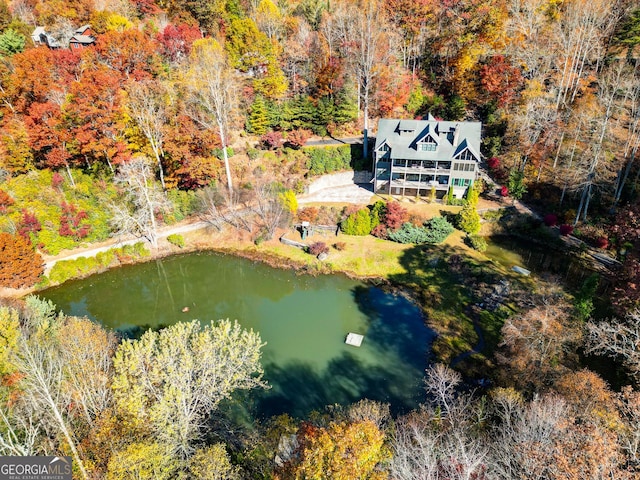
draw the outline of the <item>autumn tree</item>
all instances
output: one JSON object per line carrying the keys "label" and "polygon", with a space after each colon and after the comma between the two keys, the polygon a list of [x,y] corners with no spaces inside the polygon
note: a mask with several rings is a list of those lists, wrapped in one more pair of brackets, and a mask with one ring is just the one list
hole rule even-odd
{"label": "autumn tree", "polygon": [[118,410],[135,424],[149,426],[157,440],[171,448],[173,452],[186,458],[194,452],[194,442],[200,438],[206,429],[208,418],[222,400],[228,398],[235,390],[245,390],[264,386],[260,361],[262,342],[258,333],[244,330],[236,323],[227,320],[204,326],[195,321],[179,323],[159,331],[148,330],[139,340],[125,341],[119,347],[114,360],[115,374],[113,381],[113,390]]}
{"label": "autumn tree", "polygon": [[349,422],[333,422],[325,427],[317,427],[309,423],[304,423],[297,435],[298,445],[298,455],[285,467],[287,471],[283,478],[318,480],[324,479],[347,480],[358,480],[362,479],[381,480],[389,477],[382,466],[389,457],[389,452],[385,446],[385,435],[373,421],[368,420]]}
{"label": "autumn tree", "polygon": [[110,171],[114,172],[114,165],[123,161],[128,157],[123,140],[122,105],[121,78],[105,66],[98,67],[84,71],[81,79],[71,85],[69,93],[62,107],[65,123],[73,140],[68,145],[69,150],[85,159],[87,167],[91,167],[92,162],[106,164]]}
{"label": "autumn tree", "polygon": [[540,291],[534,294],[527,300],[533,304],[527,311],[508,318],[502,329],[502,341],[500,350],[496,353],[499,362],[506,368],[505,381],[513,384],[520,388],[534,390],[554,380],[576,361],[572,353],[581,341],[581,328],[571,317],[571,306],[551,284],[546,291]]}
{"label": "autumn tree", "polygon": [[237,104],[237,92],[238,84],[234,72],[230,66],[225,52],[217,41],[210,39],[204,39],[194,42],[191,54],[189,69],[185,77],[185,87],[187,92],[190,116],[203,127],[210,130],[215,128],[220,138],[228,189],[233,190],[231,173],[227,151],[230,124],[236,112]]}
{"label": "autumn tree", "polygon": [[16,288],[31,287],[38,281],[44,270],[43,261],[39,254],[35,252],[29,240],[20,235],[13,235],[4,232],[0,232],[0,285],[12,288]]}

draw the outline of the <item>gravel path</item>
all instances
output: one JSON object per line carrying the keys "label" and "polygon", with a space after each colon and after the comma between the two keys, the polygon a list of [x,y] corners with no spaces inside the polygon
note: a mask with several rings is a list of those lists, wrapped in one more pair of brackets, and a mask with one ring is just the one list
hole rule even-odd
{"label": "gravel path", "polygon": [[[92,257],[101,252],[114,248],[118,248],[127,245],[131,245],[146,240],[139,238],[113,238],[105,242],[102,242],[99,246],[77,249],[73,251],[60,254],[56,256],[44,256],[45,260],[45,276],[49,273],[51,269],[58,261],[75,259],[81,257]],[[179,224],[163,228],[159,231],[158,238],[165,238],[170,235],[175,234],[181,234],[206,228],[209,224],[203,221],[189,221]]]}

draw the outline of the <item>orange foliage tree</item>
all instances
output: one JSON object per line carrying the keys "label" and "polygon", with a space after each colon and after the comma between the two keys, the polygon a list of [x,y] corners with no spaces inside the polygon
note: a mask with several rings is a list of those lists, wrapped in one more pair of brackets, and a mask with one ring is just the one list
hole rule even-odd
{"label": "orange foliage tree", "polygon": [[14,288],[29,287],[35,284],[44,271],[42,259],[34,250],[31,245],[30,241],[19,235],[12,235],[4,232],[0,234],[0,286]]}

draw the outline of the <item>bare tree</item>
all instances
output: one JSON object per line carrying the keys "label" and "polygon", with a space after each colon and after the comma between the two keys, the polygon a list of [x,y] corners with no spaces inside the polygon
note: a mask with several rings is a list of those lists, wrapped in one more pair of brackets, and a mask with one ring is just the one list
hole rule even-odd
{"label": "bare tree", "polygon": [[378,0],[360,0],[356,2],[338,2],[333,11],[331,23],[326,25],[324,29],[327,38],[335,38],[337,44],[347,57],[352,67],[359,93],[359,104],[362,108],[364,120],[364,129],[363,156],[367,159],[368,149],[369,111],[371,100],[371,95],[378,73],[377,67],[389,52],[388,44],[391,33],[384,17],[384,11]]}
{"label": "bare tree", "polygon": [[130,235],[146,239],[153,248],[157,248],[158,234],[158,223],[156,216],[161,212],[168,210],[169,203],[163,191],[157,187],[154,181],[154,176],[147,159],[143,157],[137,157],[130,161],[121,165],[114,181],[123,191],[124,197],[120,203],[110,204],[113,216],[111,221],[118,234]]}
{"label": "bare tree", "polygon": [[166,107],[169,97],[169,92],[161,83],[148,81],[149,82],[130,82],[127,88],[128,94],[128,99],[127,106],[130,114],[149,143],[155,157],[159,171],[162,188],[165,189],[164,172],[162,162],[164,155],[163,145],[165,134],[165,125],[167,120]]}
{"label": "bare tree", "polygon": [[227,192],[209,188],[203,195],[204,213],[204,219],[219,230],[225,223],[238,230],[242,230],[252,233],[256,227],[263,232],[270,238],[275,234],[277,228],[281,227],[289,220],[290,214],[281,197],[281,187],[273,181],[265,177],[258,177],[252,189],[239,189]]}
{"label": "bare tree", "polygon": [[621,360],[628,370],[630,374],[636,382],[640,382],[640,311],[636,311],[628,315],[624,321],[617,319],[606,320],[597,323],[592,321],[587,323],[587,333],[586,349],[587,353],[592,353],[606,355]]}
{"label": "bare tree", "polygon": [[425,387],[429,396],[429,403],[420,410],[398,420],[393,435],[392,443],[393,455],[390,468],[393,478],[398,480],[465,479],[481,478],[486,468],[486,458],[489,451],[488,443],[478,427],[483,421],[484,414],[478,404],[473,401],[471,395],[459,394],[456,390],[462,379],[460,374],[441,364],[437,364],[426,370]]}
{"label": "bare tree", "polygon": [[12,456],[28,456],[37,454],[36,442],[39,436],[39,430],[37,426],[37,421],[34,419],[31,411],[21,412],[15,412],[20,407],[14,406],[13,412],[5,411],[3,407],[0,407],[0,454]]}
{"label": "bare tree", "polygon": [[233,190],[231,173],[227,151],[228,129],[233,115],[235,114],[238,102],[237,94],[239,85],[236,74],[229,64],[227,56],[225,52],[218,42],[212,39],[204,39],[194,42],[190,59],[190,66],[185,78],[185,84],[190,116],[203,127],[207,129],[212,129],[216,128],[220,138],[227,180],[228,190]]}

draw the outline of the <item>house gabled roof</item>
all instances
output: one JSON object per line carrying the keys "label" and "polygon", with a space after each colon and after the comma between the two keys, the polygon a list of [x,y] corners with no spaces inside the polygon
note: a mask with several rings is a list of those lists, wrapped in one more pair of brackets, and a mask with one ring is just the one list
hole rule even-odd
{"label": "house gabled roof", "polygon": [[81,26],[77,29],[76,29],[74,33],[80,35],[84,35],[86,31],[91,29],[91,27],[89,24]]}
{"label": "house gabled roof", "polygon": [[[387,143],[391,148],[391,159],[440,160],[450,160],[467,148],[476,158],[480,159],[481,122],[459,122],[439,121],[429,114],[426,120],[413,120],[383,119],[379,120],[375,149],[377,150],[383,143]],[[428,135],[438,143],[436,151],[418,151],[417,144]],[[405,134],[401,135],[401,132],[413,131],[415,133],[409,135]]]}
{"label": "house gabled roof", "polygon": [[89,45],[95,43],[96,40],[95,37],[87,35],[82,35],[76,34],[70,39],[69,43],[78,43],[84,45]]}
{"label": "house gabled roof", "polygon": [[470,151],[475,158],[479,160],[480,156],[473,148],[469,143],[465,137],[460,143],[456,149],[452,157],[456,157],[462,153],[466,150]]}
{"label": "house gabled roof", "polygon": [[440,143],[440,139],[439,135],[437,131],[437,125],[433,126],[432,124],[428,124],[426,128],[421,131],[420,134],[416,137],[415,144],[419,143],[424,142],[427,137],[434,141],[438,146]]}

